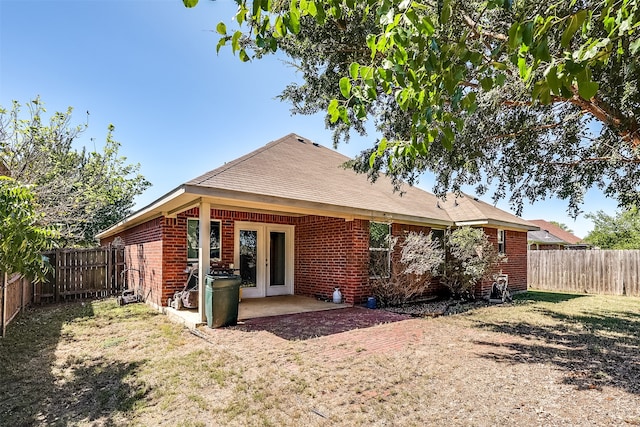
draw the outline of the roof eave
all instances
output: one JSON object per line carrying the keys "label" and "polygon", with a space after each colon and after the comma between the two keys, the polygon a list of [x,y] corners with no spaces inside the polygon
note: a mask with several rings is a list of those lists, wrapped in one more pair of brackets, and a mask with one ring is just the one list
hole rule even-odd
{"label": "roof eave", "polygon": [[254,204],[263,209],[269,209],[296,214],[319,215],[337,217],[348,219],[363,219],[384,222],[398,222],[419,225],[429,225],[445,227],[453,225],[452,221],[398,213],[350,207],[296,199],[292,199],[274,196],[201,186],[185,185],[186,193],[197,195],[204,198],[213,198],[212,202],[220,198],[226,203],[234,201]]}
{"label": "roof eave", "polygon": [[167,193],[146,206],[135,212],[111,227],[95,235],[99,239],[103,239],[140,223],[157,217],[162,215],[162,211],[161,207],[165,205],[169,202],[186,193],[185,186],[182,185]]}
{"label": "roof eave", "polygon": [[527,231],[538,231],[540,228],[536,226],[523,224],[504,221],[495,220],[491,219],[478,219],[474,220],[456,221],[455,225],[459,227],[466,226],[483,226],[502,227],[502,228]]}

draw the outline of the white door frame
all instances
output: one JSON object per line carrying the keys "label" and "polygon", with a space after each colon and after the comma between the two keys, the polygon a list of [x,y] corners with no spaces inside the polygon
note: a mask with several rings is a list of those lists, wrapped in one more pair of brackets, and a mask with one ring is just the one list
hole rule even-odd
{"label": "white door frame", "polygon": [[[257,243],[256,287],[252,288],[243,288],[242,298],[260,298],[275,295],[289,295],[294,293],[294,238],[295,226],[277,224],[236,221],[234,225],[234,262],[237,267],[240,267],[240,256],[239,252],[240,242],[240,230],[247,230],[256,231]],[[285,284],[282,286],[270,286],[270,233],[273,232],[280,232],[285,233]]]}

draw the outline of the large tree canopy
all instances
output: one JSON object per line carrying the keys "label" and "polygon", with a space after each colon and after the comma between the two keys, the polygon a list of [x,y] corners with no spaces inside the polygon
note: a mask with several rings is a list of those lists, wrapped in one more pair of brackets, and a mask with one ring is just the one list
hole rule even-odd
{"label": "large tree canopy", "polygon": [[[493,183],[497,200],[510,194],[510,202],[519,213],[526,199],[533,201],[552,195],[567,199],[572,213],[577,214],[586,190],[596,186],[625,206],[639,201],[640,96],[638,89],[640,70],[638,66],[640,13],[636,0],[565,0],[557,1],[465,0],[409,1],[405,0],[331,1],[294,0],[287,3],[273,0],[237,1],[239,7],[235,19],[242,29],[232,33],[223,22],[216,27],[221,36],[218,49],[228,43],[242,61],[280,50],[286,53],[302,73],[305,82],[288,86],[280,97],[292,103],[294,113],[310,114],[326,110],[328,126],[335,131],[336,143],[352,130],[364,133],[364,121],[371,117],[383,138],[358,158],[353,167],[374,177],[383,171],[400,181],[414,182],[426,170],[435,173],[435,192],[441,194],[464,185],[475,185],[482,195]],[[183,0],[186,6],[194,6],[198,0]]]}
{"label": "large tree canopy", "polygon": [[39,98],[28,103],[28,112],[24,115],[19,102],[14,102],[10,110],[0,108],[0,159],[13,179],[22,184],[31,186],[36,198],[43,223],[55,227],[59,232],[59,244],[63,246],[89,246],[95,244],[95,233],[121,220],[129,214],[135,197],[151,184],[138,172],[139,164],[126,164],[126,158],[118,155],[119,143],[111,136],[114,129],[110,124],[102,152],[74,148],[73,144],[87,126],[71,126],[71,107],[65,112],[56,112],[47,120],[45,116],[46,111]]}

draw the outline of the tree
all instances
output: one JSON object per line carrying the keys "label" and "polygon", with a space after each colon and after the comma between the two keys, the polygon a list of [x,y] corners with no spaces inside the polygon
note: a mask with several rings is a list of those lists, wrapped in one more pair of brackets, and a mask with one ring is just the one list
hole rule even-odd
{"label": "tree", "polygon": [[[221,22],[216,29],[222,35],[217,50],[228,43],[243,62],[281,49],[303,73],[304,84],[288,86],[280,97],[293,103],[293,113],[309,114],[327,110],[327,125],[335,131],[335,141],[347,139],[350,131],[365,132],[364,121],[372,116],[382,138],[351,165],[374,178],[384,171],[398,182],[414,183],[423,171],[435,173],[434,191],[441,196],[464,185],[476,185],[480,195],[495,183],[494,200],[510,196],[510,202],[519,214],[525,200],[534,201],[552,195],[567,199],[571,213],[577,215],[586,190],[596,185],[622,205],[636,204],[640,196],[635,184],[640,180],[640,130],[637,119],[640,114],[639,73],[638,64],[640,13],[637,0],[568,0],[532,2],[504,0],[441,0],[430,2],[413,2],[404,0],[332,1],[295,0],[290,2],[258,0],[251,2],[237,0],[239,7],[235,19],[242,29],[232,32]],[[198,0],[183,0],[186,6],[195,6]]]}
{"label": "tree", "polygon": [[594,229],[585,237],[584,241],[602,249],[640,249],[640,213],[636,207],[618,212],[615,216],[610,216],[601,211],[584,215],[593,221],[594,225]]}
{"label": "tree", "polygon": [[72,108],[52,114],[48,121],[44,116],[46,111],[40,99],[36,98],[28,104],[28,113],[23,117],[20,103],[14,101],[11,110],[0,109],[0,158],[8,170],[11,177],[23,184],[31,185],[43,217],[43,224],[54,226],[59,230],[59,241],[62,246],[90,246],[95,244],[95,233],[123,219],[130,213],[134,198],[151,184],[139,173],[139,164],[126,164],[126,158],[118,155],[120,144],[113,139],[114,125],[109,126],[103,152],[74,149],[73,144],[87,127],[82,125],[71,126]]}
{"label": "tree", "polygon": [[37,280],[43,280],[46,266],[42,257],[41,252],[52,247],[57,234],[53,227],[43,226],[40,222],[42,215],[38,213],[35,194],[28,187],[21,185],[11,178],[0,176],[0,273],[20,273]]}
{"label": "tree", "polygon": [[573,230],[567,225],[566,224],[555,221],[550,221],[550,223],[554,225],[563,230],[573,234]]}

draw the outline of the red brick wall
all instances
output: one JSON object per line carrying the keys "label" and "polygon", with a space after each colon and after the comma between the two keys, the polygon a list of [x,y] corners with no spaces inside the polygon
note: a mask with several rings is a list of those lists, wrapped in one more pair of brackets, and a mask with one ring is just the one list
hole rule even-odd
{"label": "red brick wall", "polygon": [[[331,298],[335,287],[340,287],[344,300],[352,303],[357,291],[353,283],[362,277],[362,272],[358,273],[357,266],[363,262],[363,255],[352,252],[350,257],[349,248],[353,241],[354,228],[356,235],[361,222],[354,227],[353,221],[348,222],[342,219],[316,216],[307,216],[296,219],[295,246],[295,268],[294,281],[296,294],[316,297]],[[368,251],[368,233],[367,235],[367,253]]]}
{"label": "red brick wall", "polygon": [[[527,249],[528,247],[526,230],[522,232],[516,231],[506,230],[506,250],[507,262],[499,265],[498,269],[504,274],[508,274],[508,286],[510,291],[522,291],[527,290]],[[491,291],[492,280],[488,280],[482,282],[476,290],[476,297],[488,298]],[[484,227],[484,231],[488,236],[490,241],[494,243],[497,248],[497,229]]]}
{"label": "red brick wall", "polygon": [[[222,247],[222,264],[228,264],[234,261],[234,223],[240,221],[295,225],[294,290],[296,294],[316,297],[331,298],[335,287],[339,287],[346,302],[356,304],[365,302],[370,293],[368,268],[369,260],[369,220],[346,221],[342,219],[316,216],[293,217],[289,216],[211,209],[211,219],[221,221]],[[187,244],[186,240],[187,218],[198,218],[198,208],[181,213],[177,218],[156,218],[119,234],[124,241],[129,281],[134,287],[142,286],[145,299],[159,305],[166,305],[167,299],[184,286],[187,276],[184,271],[187,265]],[[511,290],[527,290],[527,232],[506,231],[508,263],[500,265],[502,272],[509,275],[509,285]],[[392,235],[401,237],[408,231],[429,232],[430,228],[401,224],[392,224]],[[487,297],[492,286],[490,281],[479,285],[476,296]],[[444,289],[435,278],[428,294],[441,293]],[[484,228],[490,239],[497,245],[496,228]],[[110,243],[114,238],[103,239],[102,244]],[[396,250],[395,257],[400,255]]]}
{"label": "red brick wall", "polygon": [[[119,234],[125,245],[125,256],[127,280],[130,287],[137,291],[141,288],[143,299],[160,305],[162,301],[162,230],[163,218],[157,218],[134,227]],[[100,241],[101,245],[105,245],[113,241],[116,235]]]}

